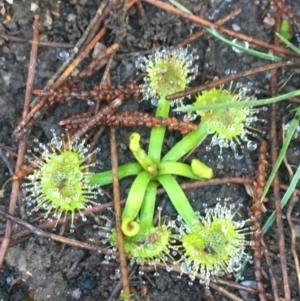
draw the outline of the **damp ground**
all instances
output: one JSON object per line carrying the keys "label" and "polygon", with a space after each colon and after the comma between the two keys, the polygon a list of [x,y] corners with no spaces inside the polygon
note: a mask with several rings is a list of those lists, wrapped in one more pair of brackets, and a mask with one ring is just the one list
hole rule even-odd
{"label": "damp ground", "polygon": [[[103,255],[73,248],[31,235],[14,242],[7,253],[5,265],[0,274],[0,299],[5,301],[44,300],[60,301],[67,300],[115,300],[112,295],[119,281],[119,267],[117,262],[112,260],[107,263]],[[33,8],[40,14],[40,40],[68,43],[69,48],[39,47],[34,84],[34,89],[41,89],[69,56],[74,46],[96,13],[97,1],[83,0],[59,1],[55,0],[35,1],[36,8],[27,1],[15,0],[11,6],[0,1],[0,6],[7,10],[0,18],[0,33],[21,38],[27,41],[32,39]],[[136,7],[130,8],[126,18],[121,19],[114,8],[105,22],[108,31],[103,42],[106,46],[118,41],[122,46],[111,67],[111,83],[118,84],[139,79],[135,65],[137,53],[147,51],[152,53],[154,45],[173,46],[185,40],[191,33],[199,31],[198,26],[154,7],[147,3],[143,3],[147,18],[147,22],[142,22]],[[21,120],[31,45],[0,38],[0,148],[7,161],[0,160],[0,185],[4,184],[14,170],[17,148],[17,143],[12,134],[14,128]],[[274,14],[267,0],[256,6],[248,0],[230,1],[208,1],[184,0],[183,4],[194,13],[214,21],[239,8],[241,13],[226,23],[227,27],[264,41],[272,42],[274,30],[272,20]],[[232,300],[214,290],[207,290],[197,282],[191,284],[188,277],[163,270],[158,270],[159,276],[154,276],[154,271],[141,272],[138,266],[133,266],[130,282],[137,300],[221,300]],[[262,60],[238,52],[208,36],[204,35],[192,43],[191,47],[197,50],[199,70],[193,85],[264,64]],[[258,154],[257,150],[241,145],[236,152],[224,148],[221,154],[218,146],[211,147],[209,138],[192,155],[213,168],[215,177],[252,177],[257,167]],[[204,203],[209,207],[225,199],[232,203],[244,204],[239,213],[241,219],[248,219],[247,207],[252,203],[245,186],[234,184],[185,190],[195,209],[201,211]],[[53,106],[42,116],[36,119],[28,139],[28,148],[33,147],[34,138],[45,144],[52,136],[51,128],[57,133],[63,131],[58,125],[59,121],[72,114],[85,111],[89,104],[75,99],[66,104]],[[86,221],[76,220],[74,233],[69,233],[69,226],[58,227],[52,231],[83,242],[100,243],[95,217],[89,217]],[[134,130],[141,134],[143,147],[147,146],[150,131],[143,128],[121,128],[117,129],[118,164],[134,161],[128,147],[128,138]],[[233,84],[246,87],[250,96],[256,93],[257,98],[267,97],[270,89],[270,73],[261,73],[238,80]],[[97,153],[97,170],[102,171],[110,169],[110,148],[108,127],[101,137],[97,146],[102,150]],[[274,271],[280,270],[277,230],[274,224],[266,237]],[[295,268],[289,249],[291,239],[288,224],[284,219],[285,235],[287,242],[287,258],[293,298],[298,299]],[[299,69],[282,69],[279,75],[280,83],[290,79],[281,92],[288,92],[299,88]],[[259,112],[259,122],[254,126],[261,136],[269,142],[269,110],[267,106]],[[132,101],[125,102],[121,109],[133,111],[138,110],[154,114],[156,108],[149,103]],[[296,167],[299,163],[299,138],[294,138],[287,154],[287,161]],[[287,123],[293,115],[285,102],[278,107],[278,130],[282,123]],[[100,69],[96,74],[80,83],[80,88],[87,89],[100,82],[104,69]],[[21,193],[16,214],[36,226],[38,221],[27,215]],[[163,214],[176,218],[176,212],[164,194],[157,199],[158,204],[165,203]],[[168,132],[163,151],[167,151],[181,137],[180,133]],[[125,179],[120,182],[121,197],[125,199],[133,179]],[[254,279],[252,265],[248,264],[241,275],[246,282]],[[10,185],[8,185],[0,209],[8,211]],[[272,194],[270,194],[265,216],[269,216],[274,208]],[[257,300],[250,295],[242,296],[238,290],[230,289],[233,294],[245,300]],[[282,168],[280,177],[284,184],[288,184],[287,172]],[[263,278],[267,292],[272,291],[269,278]],[[277,277],[280,294],[283,297],[281,273]],[[0,223],[0,236],[4,234],[6,222],[2,219]],[[295,217],[299,216],[300,208],[297,204],[294,209]],[[112,196],[112,187],[106,185],[105,191]],[[14,225],[14,234],[22,228]],[[295,7],[295,13],[300,16],[300,8]],[[109,202],[109,198],[105,196],[100,202]],[[253,142],[258,144],[256,138],[252,137]],[[264,264],[263,268],[267,271],[268,267]]]}

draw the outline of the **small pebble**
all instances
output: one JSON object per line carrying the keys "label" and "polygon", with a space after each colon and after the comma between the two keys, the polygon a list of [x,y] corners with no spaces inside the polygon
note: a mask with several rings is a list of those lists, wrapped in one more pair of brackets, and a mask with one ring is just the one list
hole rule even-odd
{"label": "small pebble", "polygon": [[10,53],[10,48],[6,46],[5,45],[2,49],[2,52],[8,54]]}
{"label": "small pebble", "polygon": [[67,20],[68,22],[72,22],[76,20],[76,15],[72,13],[69,13],[67,16]]}
{"label": "small pebble", "polygon": [[295,235],[296,237],[300,237],[300,225],[295,225],[294,229],[295,227]]}
{"label": "small pebble", "polygon": [[125,151],[128,149],[127,145],[123,143],[120,143],[120,148]]}
{"label": "small pebble", "polygon": [[9,86],[11,82],[11,78],[12,74],[9,72],[2,71],[2,78],[4,82],[6,85],[7,86]]}
{"label": "small pebble", "polygon": [[37,4],[33,3],[31,3],[30,10],[30,11],[35,12],[36,12],[39,7]]}
{"label": "small pebble", "polygon": [[51,16],[50,11],[47,11],[45,15],[45,18],[43,24],[45,27],[49,27],[51,26],[53,21]]}
{"label": "small pebble", "polygon": [[232,26],[233,30],[238,32],[238,30],[239,32],[241,28],[240,27],[240,26],[234,23],[233,25],[232,23]]}
{"label": "small pebble", "polygon": [[14,279],[14,276],[12,275],[11,275],[6,278],[6,282],[9,286],[11,284]]}
{"label": "small pebble", "polygon": [[[239,292],[243,299],[247,301],[254,301],[257,299],[255,298],[249,293],[243,290],[239,290]],[[241,284],[255,289],[256,287],[256,282],[252,280],[244,280],[246,281],[242,281]]]}
{"label": "small pebble", "polygon": [[16,55],[16,60],[20,62],[25,61],[26,60],[26,56],[20,56]]}
{"label": "small pebble", "polygon": [[216,168],[220,170],[223,169],[224,169],[224,164],[220,162],[218,162]]}
{"label": "small pebble", "polygon": [[98,57],[100,53],[106,50],[106,46],[103,44],[99,42],[95,45],[92,55],[93,59],[94,58]]}
{"label": "small pebble", "polygon": [[265,24],[270,27],[273,27],[275,24],[275,20],[274,18],[270,16],[266,16],[263,21],[264,23]]}
{"label": "small pebble", "polygon": [[80,289],[79,288],[75,288],[77,289],[74,289],[72,293],[72,297],[73,297],[78,300],[79,299],[80,299],[82,293]]}
{"label": "small pebble", "polygon": [[97,285],[97,283],[93,277],[89,275],[83,275],[85,274],[81,275],[80,275],[77,281],[77,284],[80,289],[89,290],[90,290],[94,289]]}

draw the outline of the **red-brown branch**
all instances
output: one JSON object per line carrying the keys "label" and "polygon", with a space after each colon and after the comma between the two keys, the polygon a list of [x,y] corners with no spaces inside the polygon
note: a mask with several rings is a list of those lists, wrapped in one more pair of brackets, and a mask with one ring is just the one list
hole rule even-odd
{"label": "red-brown branch", "polygon": [[266,159],[267,145],[266,141],[261,141],[259,152],[258,169],[255,175],[255,178],[252,184],[252,188],[253,194],[252,204],[250,208],[251,221],[251,225],[253,229],[253,237],[254,245],[251,247],[254,253],[254,275],[257,289],[260,301],[267,301],[267,299],[262,280],[262,273],[261,260],[263,252],[261,241],[262,237],[261,220],[261,216],[263,212],[264,207],[261,201],[261,197],[266,183],[266,176],[267,178],[266,169],[268,163]]}
{"label": "red-brown branch", "polygon": [[[38,15],[34,18],[33,29],[33,39],[31,51],[30,60],[28,71],[28,77],[26,86],[25,99],[24,98],[23,120],[25,119],[29,111],[29,107],[30,101],[32,94],[32,90],[34,78],[34,74],[36,65],[36,60],[38,47],[39,25],[39,19]],[[12,229],[13,222],[11,220],[7,220],[7,222],[3,241],[2,242],[0,250],[0,270],[3,264],[6,253],[9,246]],[[18,180],[14,180],[12,186],[12,190],[10,200],[9,210],[9,214],[14,215],[15,213],[16,206],[20,183]],[[15,173],[18,173],[23,163],[26,141],[26,137],[24,137],[19,141],[18,150],[18,155],[15,169]]]}

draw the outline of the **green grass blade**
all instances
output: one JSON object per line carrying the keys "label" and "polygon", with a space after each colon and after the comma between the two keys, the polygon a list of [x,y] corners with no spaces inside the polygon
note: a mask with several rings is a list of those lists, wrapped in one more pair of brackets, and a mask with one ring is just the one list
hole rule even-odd
{"label": "green grass blade", "polygon": [[278,33],[276,33],[276,34],[282,42],[283,42],[294,51],[298,54],[300,54],[300,49],[294,45],[288,40],[284,37]]}
{"label": "green grass blade", "polygon": [[225,44],[240,50],[248,54],[267,60],[276,61],[281,61],[282,59],[281,57],[273,55],[267,54],[269,53],[265,53],[252,49],[248,48],[242,45],[227,39],[222,35],[219,33],[214,29],[206,28],[205,26],[205,30],[207,31],[216,38]]}
{"label": "green grass blade", "polygon": [[[295,189],[295,188],[299,181],[300,177],[300,166],[298,166],[297,170],[288,188],[281,201],[281,208],[283,208],[287,203]],[[262,229],[264,234],[265,233],[266,233],[271,226],[275,220],[275,212],[273,212],[264,225]]]}
{"label": "green grass blade", "polygon": [[300,90],[296,90],[285,94],[270,98],[266,99],[249,101],[243,101],[236,103],[226,103],[207,105],[189,105],[174,109],[173,111],[179,111],[184,112],[202,110],[214,110],[231,108],[244,107],[250,107],[261,106],[269,104],[274,103],[290,98],[295,97],[300,95]]}
{"label": "green grass blade", "polygon": [[291,140],[293,137],[298,125],[300,116],[300,107],[299,107],[296,112],[295,116],[291,122],[284,141],[276,162],[269,177],[264,189],[261,200],[262,201],[265,197],[272,183],[280,165],[281,164]]}
{"label": "green grass blade", "polygon": [[188,9],[178,2],[174,0],[169,0],[169,2],[170,2],[176,7],[184,12],[192,14],[190,13],[192,12],[188,10]]}

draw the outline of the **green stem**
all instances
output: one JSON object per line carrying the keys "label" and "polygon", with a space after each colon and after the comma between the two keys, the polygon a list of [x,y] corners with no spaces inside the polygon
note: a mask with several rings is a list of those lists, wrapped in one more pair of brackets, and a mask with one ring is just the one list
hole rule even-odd
{"label": "green stem", "polygon": [[137,176],[133,182],[128,195],[122,215],[122,230],[125,235],[129,236],[133,236],[137,234],[139,230],[139,226],[137,222],[134,221],[138,215],[142,205],[147,187],[152,177],[150,174],[145,171],[141,171]]}
{"label": "green stem", "polygon": [[195,223],[195,222],[199,221],[185,194],[180,186],[173,176],[169,175],[165,175],[159,176],[157,179],[161,184],[165,190],[179,215],[183,218],[188,227],[192,228],[192,227]]}
{"label": "green stem", "polygon": [[[207,174],[206,169],[208,168],[206,165],[205,173],[204,171],[203,176],[201,176],[201,172],[197,170],[198,171],[193,170],[192,166],[189,165],[184,163],[178,162],[162,162],[158,164],[158,168],[159,172],[158,175],[172,174],[198,180],[205,178],[207,178],[206,175]],[[209,178],[211,178],[210,175]]]}
{"label": "green stem", "polygon": [[[148,154],[156,163],[160,162],[162,148],[165,134],[166,130],[166,126],[162,126],[157,128],[153,127],[151,131],[149,145]],[[165,99],[165,97],[162,97],[159,102],[159,104],[156,113],[156,117],[162,117],[167,118],[169,114],[170,106],[170,102]]]}
{"label": "green stem", "polygon": [[157,190],[158,182],[156,181],[150,181],[149,183],[145,194],[143,203],[141,208],[140,219],[140,228],[144,231],[146,231],[153,228],[153,220],[155,208],[155,203]]}
{"label": "green stem", "polygon": [[163,162],[169,161],[173,162],[177,161],[197,146],[207,137],[209,133],[207,128],[206,126],[201,124],[198,128],[197,130],[191,132],[182,138],[179,142],[175,144],[171,150],[163,157],[161,161],[165,161]]}
{"label": "green stem", "polygon": [[[141,165],[138,163],[129,163],[118,167],[118,179],[121,179],[125,177],[139,174],[143,169]],[[109,184],[111,184],[113,180],[112,171],[113,170],[111,170],[99,173],[93,175],[90,180],[90,185],[94,185],[97,184],[101,186]]]}

